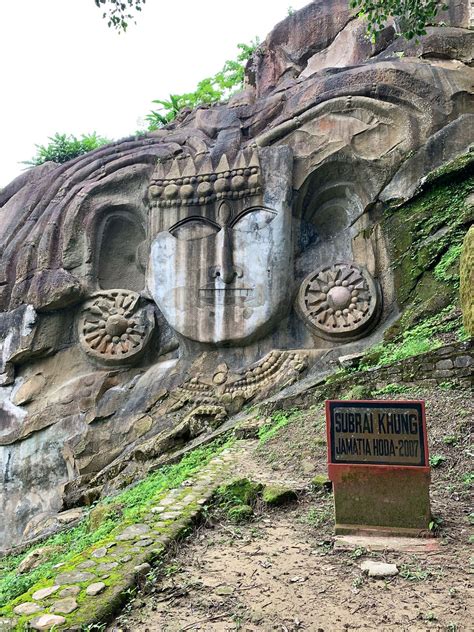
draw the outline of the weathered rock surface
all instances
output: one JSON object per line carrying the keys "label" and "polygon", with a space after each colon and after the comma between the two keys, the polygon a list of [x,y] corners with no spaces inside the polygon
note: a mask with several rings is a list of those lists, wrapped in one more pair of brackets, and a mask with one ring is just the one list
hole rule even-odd
{"label": "weathered rock surface", "polygon": [[361,565],[361,569],[368,574],[369,577],[377,578],[381,578],[393,576],[398,574],[398,569],[396,565],[382,562],[378,562],[370,560],[365,560]]}
{"label": "weathered rock surface", "polygon": [[30,615],[40,611],[44,609],[43,607],[35,603],[30,602],[26,602],[19,605],[14,608],[14,613],[18,615]]}
{"label": "weathered rock surface", "polygon": [[64,598],[69,597],[73,597],[77,596],[80,592],[81,590],[79,586],[68,586],[60,591],[58,594],[59,597]]}
{"label": "weathered rock surface", "polygon": [[30,627],[36,630],[50,630],[54,626],[58,626],[64,624],[66,620],[63,616],[51,614],[45,614],[33,619],[29,623]]}
{"label": "weathered rock surface", "polygon": [[59,585],[56,585],[49,587],[35,591],[32,595],[32,599],[39,601],[45,599],[55,593],[59,589]]}
{"label": "weathered rock surface", "polygon": [[103,582],[96,582],[91,584],[86,588],[86,594],[90,596],[97,596],[95,595],[102,593],[106,586]]}
{"label": "weathered rock surface", "polygon": [[417,44],[394,39],[395,25],[389,25],[373,45],[364,36],[364,27],[348,8],[347,0],[317,0],[275,26],[248,67],[245,91],[225,103],[182,112],[170,126],[152,133],[115,142],[62,165],[47,164],[27,171],[0,192],[0,447],[1,495],[0,550],[54,532],[80,519],[63,513],[137,480],[165,460],[167,454],[214,430],[243,408],[291,387],[308,372],[327,371],[333,350],[340,357],[360,352],[380,338],[410,294],[431,292],[429,310],[441,308],[431,295],[444,296],[427,277],[400,288],[390,243],[394,228],[381,211],[410,199],[424,186],[429,173],[464,154],[474,138],[472,44],[468,2],[453,0],[440,18],[448,27],[432,26]]}
{"label": "weathered rock surface", "polygon": [[56,577],[57,584],[61,585],[79,583],[93,580],[96,577],[92,573],[86,572],[71,571],[60,574]]}
{"label": "weathered rock surface", "polygon": [[150,527],[145,524],[134,524],[124,530],[116,539],[119,541],[123,541],[132,540],[138,538],[142,536],[150,531]]}
{"label": "weathered rock surface", "polygon": [[60,600],[55,601],[51,607],[51,611],[56,613],[65,614],[69,614],[78,608],[78,604],[73,597],[67,597]]}
{"label": "weathered rock surface", "polygon": [[17,569],[19,573],[23,573],[28,572],[36,568],[41,564],[45,562],[50,554],[55,551],[55,546],[46,546],[44,547],[40,547],[32,551],[25,557],[19,565]]}

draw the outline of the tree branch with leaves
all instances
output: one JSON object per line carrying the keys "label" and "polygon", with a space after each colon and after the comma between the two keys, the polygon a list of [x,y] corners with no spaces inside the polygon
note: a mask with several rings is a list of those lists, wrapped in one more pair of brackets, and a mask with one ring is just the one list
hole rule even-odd
{"label": "tree branch with leaves", "polygon": [[161,107],[150,112],[145,118],[148,123],[148,131],[153,131],[173,121],[182,109],[187,108],[192,109],[201,104],[210,104],[219,102],[228,98],[234,93],[243,89],[246,62],[254,55],[260,43],[258,37],[251,44],[237,44],[239,52],[235,60],[227,60],[222,69],[211,77],[204,78],[198,83],[195,91],[178,95],[170,94],[168,99],[160,99],[152,101]]}
{"label": "tree branch with leaves", "polygon": [[102,17],[107,20],[108,26],[115,29],[119,32],[126,31],[130,22],[131,21],[135,22],[135,12],[141,12],[147,0],[94,0],[97,7],[104,9]]}
{"label": "tree branch with leaves", "polygon": [[433,23],[438,13],[449,8],[444,0],[350,0],[350,7],[359,10],[359,16],[367,21],[367,33],[374,40],[378,33],[383,30],[391,18],[397,19],[400,30],[400,35],[409,40],[426,34],[426,26]]}

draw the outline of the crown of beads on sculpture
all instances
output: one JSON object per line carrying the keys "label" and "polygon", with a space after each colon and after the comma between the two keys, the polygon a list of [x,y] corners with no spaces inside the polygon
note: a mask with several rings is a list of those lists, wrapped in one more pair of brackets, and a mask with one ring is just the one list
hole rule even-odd
{"label": "crown of beads on sculpture", "polygon": [[206,153],[202,153],[195,156],[187,155],[181,155],[175,158],[158,162],[154,172],[148,191],[151,205],[161,207],[201,205],[208,204],[216,200],[227,199],[237,199],[259,194],[261,190],[261,174],[257,149],[251,149],[239,153],[235,159],[231,160],[224,154],[220,159],[217,167],[213,168],[210,155]]}

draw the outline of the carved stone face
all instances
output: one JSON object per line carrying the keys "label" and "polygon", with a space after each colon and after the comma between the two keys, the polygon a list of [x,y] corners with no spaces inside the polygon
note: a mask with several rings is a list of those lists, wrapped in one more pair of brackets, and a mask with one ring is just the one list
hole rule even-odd
{"label": "carved stone face", "polygon": [[[147,281],[150,292],[167,321],[177,332],[190,339],[207,343],[239,343],[257,337],[266,331],[285,310],[291,299],[289,290],[292,273],[291,211],[289,203],[291,164],[286,148],[261,151],[258,167],[255,156],[245,164],[240,156],[241,167],[204,175],[210,179],[183,184],[183,178],[177,178],[171,185],[169,177],[158,185],[165,198],[152,214],[153,231],[156,236],[152,242]],[[173,186],[178,186],[187,193],[186,187],[198,187],[204,182],[207,196],[198,200],[199,204],[176,204],[173,198],[167,201],[167,194],[177,194]]]}

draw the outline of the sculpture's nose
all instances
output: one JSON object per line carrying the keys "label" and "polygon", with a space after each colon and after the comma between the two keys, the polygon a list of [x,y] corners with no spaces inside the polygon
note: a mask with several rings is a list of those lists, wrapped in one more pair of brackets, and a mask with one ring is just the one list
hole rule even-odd
{"label": "sculpture's nose", "polygon": [[236,277],[242,277],[242,269],[234,267],[233,258],[232,230],[229,225],[232,213],[231,209],[227,202],[224,202],[219,209],[219,218],[222,227],[217,240],[216,265],[210,269],[212,278],[220,278],[226,284],[232,283]]}
{"label": "sculpture's nose", "polygon": [[227,226],[224,226],[222,230],[223,231],[222,246],[220,250],[220,262],[219,260],[222,281],[227,284],[232,283],[236,275],[233,265],[233,257],[232,240],[230,230]]}
{"label": "sculpture's nose", "polygon": [[220,238],[218,241],[216,257],[216,261],[217,265],[211,267],[210,272],[211,278],[220,278],[224,284],[230,284],[237,278],[242,277],[243,273],[242,269],[234,265],[233,258],[233,249],[231,231],[226,225],[220,230]]}
{"label": "sculpture's nose", "polygon": [[237,278],[242,277],[243,273],[242,269],[234,265],[233,260],[233,252],[231,240],[231,235],[226,234],[229,230],[225,228],[223,229],[222,241],[219,245],[219,249],[217,254],[216,261],[217,265],[211,267],[210,272],[211,278],[220,278],[224,284],[230,284]]}
{"label": "sculpture's nose", "polygon": [[219,278],[226,284],[231,284],[236,278],[240,278],[243,276],[243,272],[241,268],[237,266],[224,266],[219,265],[210,267],[210,275],[212,279]]}

